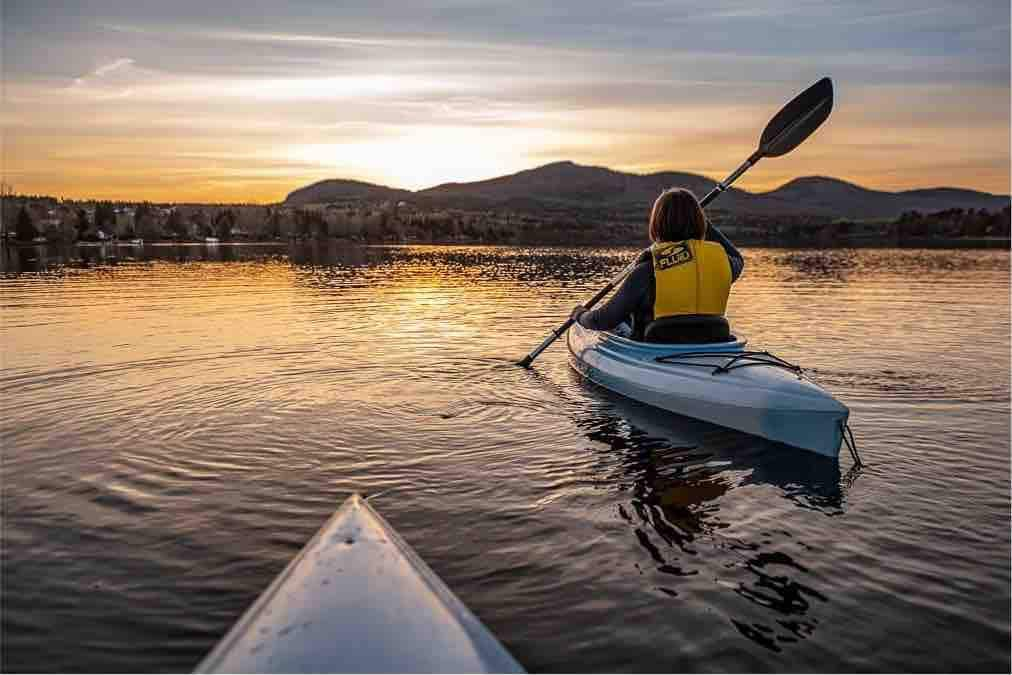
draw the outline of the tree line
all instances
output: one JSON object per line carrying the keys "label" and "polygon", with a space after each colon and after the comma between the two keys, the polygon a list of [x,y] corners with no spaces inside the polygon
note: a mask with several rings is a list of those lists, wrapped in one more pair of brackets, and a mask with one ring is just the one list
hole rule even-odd
{"label": "tree line", "polygon": [[[21,203],[13,219],[16,239],[29,242],[39,236],[66,241],[91,240],[114,236],[150,240],[216,237],[225,240],[236,236],[258,240],[335,237],[377,242],[394,241],[450,242],[455,241],[482,241],[490,243],[635,244],[646,240],[644,221],[616,214],[596,214],[597,218],[565,210],[537,215],[528,214],[434,210],[402,210],[367,206],[315,209],[274,206],[227,206],[181,205],[169,208],[145,202],[132,206],[132,212],[108,201],[94,202],[89,210],[77,203],[55,203]],[[998,211],[953,208],[931,213],[909,211],[892,220],[856,221],[800,214],[779,216],[760,214],[734,216],[713,212],[714,222],[745,242],[788,243],[796,239],[843,243],[852,240],[898,242],[904,239],[959,238],[1008,238],[1010,234],[1010,206]],[[11,210],[4,208],[4,217],[10,222]]]}

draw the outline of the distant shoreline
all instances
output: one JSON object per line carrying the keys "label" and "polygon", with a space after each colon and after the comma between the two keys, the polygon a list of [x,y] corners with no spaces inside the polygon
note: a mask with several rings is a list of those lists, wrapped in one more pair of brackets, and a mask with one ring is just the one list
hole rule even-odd
{"label": "distant shoreline", "polygon": [[[269,246],[281,248],[296,245],[318,244],[331,242],[351,246],[477,246],[522,247],[527,246],[573,248],[623,247],[644,248],[650,243],[645,240],[640,241],[618,242],[613,240],[596,242],[592,241],[566,242],[537,240],[485,241],[480,239],[410,240],[358,240],[336,237],[276,240],[240,240],[213,242],[160,240],[136,244],[112,240],[103,242],[63,242],[58,240],[45,242],[22,242],[10,240],[2,244],[7,248],[22,249],[41,247],[113,247],[127,249],[146,247],[178,247]],[[1012,239],[1005,237],[913,237],[892,241],[887,241],[858,238],[847,240],[824,241],[796,239],[779,239],[767,240],[743,237],[733,239],[737,246],[749,248],[815,249],[833,250],[838,249],[1001,249],[1012,250]]]}

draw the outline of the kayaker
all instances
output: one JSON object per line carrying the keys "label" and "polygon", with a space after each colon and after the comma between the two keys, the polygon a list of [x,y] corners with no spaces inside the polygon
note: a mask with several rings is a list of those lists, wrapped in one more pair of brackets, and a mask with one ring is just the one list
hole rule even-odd
{"label": "kayaker", "polygon": [[662,193],[654,202],[649,221],[649,236],[653,245],[640,255],[633,270],[607,302],[590,311],[581,304],[573,309],[571,317],[582,326],[591,330],[614,331],[627,321],[631,328],[628,337],[638,340],[657,336],[647,334],[647,327],[656,319],[670,319],[667,332],[680,331],[691,337],[687,340],[668,337],[662,341],[720,341],[728,326],[722,318],[725,311],[731,284],[739,278],[744,266],[743,257],[731,242],[713,225],[708,225],[701,207],[691,191],[680,188],[672,188]]}

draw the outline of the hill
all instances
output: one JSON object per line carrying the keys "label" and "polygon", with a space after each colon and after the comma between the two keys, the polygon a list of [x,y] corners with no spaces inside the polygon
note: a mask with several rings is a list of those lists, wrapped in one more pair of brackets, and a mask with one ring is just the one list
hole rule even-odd
{"label": "hill", "polygon": [[291,206],[302,206],[313,203],[323,203],[360,200],[365,201],[383,201],[409,199],[413,198],[413,193],[408,190],[403,190],[361,181],[341,179],[330,179],[317,182],[295,190],[287,195],[284,203]]}
{"label": "hill", "polygon": [[[391,200],[411,200],[430,207],[473,209],[507,208],[522,212],[573,210],[645,211],[662,190],[672,186],[687,187],[700,197],[716,185],[714,180],[696,174],[677,172],[635,174],[563,161],[487,180],[464,183],[448,183],[415,192],[351,180],[325,180],[292,192],[285,200],[286,204],[296,206],[307,204],[357,199],[376,201]],[[812,176],[793,180],[772,191],[757,194],[731,187],[714,206],[731,215],[814,215],[826,217],[860,219],[895,218],[907,210],[934,211],[951,208],[1000,210],[1009,204],[1009,196],[952,188],[922,189],[896,192],[878,191],[830,177]]]}
{"label": "hill", "polygon": [[795,179],[772,191],[756,195],[789,206],[800,208],[809,213],[851,218],[894,218],[907,211],[932,212],[951,208],[1000,210],[1009,204],[1009,197],[969,190],[952,188],[923,189],[895,192],[871,190],[855,184],[833,178],[816,176]]}

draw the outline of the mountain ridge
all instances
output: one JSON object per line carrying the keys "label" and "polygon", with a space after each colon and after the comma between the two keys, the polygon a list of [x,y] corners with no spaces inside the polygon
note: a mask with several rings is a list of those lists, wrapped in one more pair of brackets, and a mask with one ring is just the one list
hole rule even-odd
{"label": "mountain ridge", "polygon": [[[712,179],[688,172],[662,171],[640,174],[619,171],[606,167],[582,165],[567,160],[554,162],[513,173],[473,182],[449,182],[414,191],[349,179],[327,179],[296,189],[287,195],[284,203],[291,206],[359,199],[389,201],[410,200],[432,208],[486,209],[505,208],[519,211],[574,210],[645,211],[662,190],[674,186],[687,187],[700,198],[717,183]],[[894,218],[907,211],[937,211],[951,208],[1000,210],[1009,204],[1009,196],[955,187],[922,188],[892,192],[872,189],[837,178],[817,175],[795,178],[770,191],[752,192],[732,187],[725,191],[715,208],[733,214],[789,215],[803,214],[841,218]]]}

